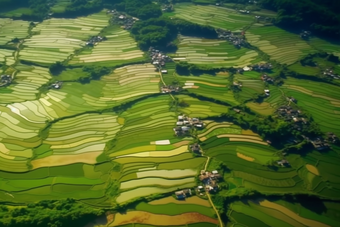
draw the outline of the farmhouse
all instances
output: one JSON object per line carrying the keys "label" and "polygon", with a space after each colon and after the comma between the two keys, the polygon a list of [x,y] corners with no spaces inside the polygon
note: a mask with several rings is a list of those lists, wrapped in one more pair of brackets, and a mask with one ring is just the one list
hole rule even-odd
{"label": "farmhouse", "polygon": [[266,96],[269,96],[270,94],[270,90],[266,89],[264,91]]}
{"label": "farmhouse", "polygon": [[311,34],[311,33],[312,32],[308,31],[303,30],[300,34],[300,38],[305,39],[303,40],[308,40],[310,38]]}
{"label": "farmhouse", "polygon": [[327,69],[322,73],[325,75],[334,79],[340,79],[340,76],[334,73],[335,72],[331,69]]}
{"label": "farmhouse", "polygon": [[12,77],[9,75],[1,75],[0,78],[0,87],[3,87],[8,85],[12,83]]}
{"label": "farmhouse", "polygon": [[333,133],[332,132],[328,132],[327,135],[328,141],[334,143],[338,143],[339,142],[339,138]]}
{"label": "farmhouse", "polygon": [[181,90],[181,87],[176,85],[170,85],[166,86],[164,85],[160,87],[162,88],[161,89],[162,93],[165,93],[178,92]]}
{"label": "farmhouse", "polygon": [[277,164],[283,166],[281,167],[286,167],[290,166],[289,162],[285,159],[282,160],[277,162]]}
{"label": "farmhouse", "polygon": [[217,170],[213,170],[212,172],[207,172],[203,170],[202,170],[200,175],[199,177],[200,181],[204,184],[207,191],[212,192],[217,192],[218,188],[218,187],[217,183],[220,178],[222,178],[220,174],[219,174]]}
{"label": "farmhouse", "polygon": [[274,81],[274,79],[265,74],[261,76],[261,78],[264,82],[273,83]]}
{"label": "farmhouse", "polygon": [[177,191],[175,192],[176,198],[179,200],[183,200],[187,197],[190,197],[192,194],[191,189],[183,189],[185,190]]}
{"label": "farmhouse", "polygon": [[321,138],[317,138],[314,140],[310,140],[310,141],[315,148],[316,149],[320,151],[322,150],[326,150],[330,148],[328,143],[327,143],[323,140]]}
{"label": "farmhouse", "polygon": [[63,82],[59,81],[56,81],[56,82],[52,84],[49,88],[56,89],[60,89],[62,85]]}
{"label": "farmhouse", "polygon": [[166,70],[161,70],[161,73],[166,74],[169,72]]}
{"label": "farmhouse", "polygon": [[189,146],[189,147],[192,152],[198,154],[202,154],[202,152],[199,144],[196,143]]}
{"label": "farmhouse", "polygon": [[273,66],[271,65],[273,64],[267,63],[264,63],[260,64],[256,64],[252,66],[252,69],[255,71],[261,72],[263,71],[267,71],[267,72],[271,70]]}
{"label": "farmhouse", "polygon": [[246,42],[243,36],[238,36],[236,32],[233,33],[229,30],[220,29],[216,29],[217,34],[219,39],[227,40],[228,41],[236,47],[239,48],[246,45]]}

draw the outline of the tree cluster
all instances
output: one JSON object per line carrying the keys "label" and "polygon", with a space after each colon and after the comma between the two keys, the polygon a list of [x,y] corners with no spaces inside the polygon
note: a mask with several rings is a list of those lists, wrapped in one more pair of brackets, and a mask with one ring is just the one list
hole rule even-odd
{"label": "tree cluster", "polygon": [[111,71],[111,69],[107,67],[93,66],[85,66],[81,69],[88,74],[87,75],[86,77],[81,77],[80,80],[81,83],[88,83],[92,80],[98,80],[104,75],[106,75],[110,73]]}
{"label": "tree cluster", "polygon": [[162,11],[161,10],[160,5],[155,4],[150,0],[125,0],[120,3],[115,5],[115,8],[119,11],[123,11],[132,16],[136,17],[140,19],[145,20],[152,18],[157,18],[161,16],[162,15]]}
{"label": "tree cluster", "polygon": [[263,7],[278,11],[277,24],[283,27],[291,29],[293,24],[295,28],[309,29],[320,35],[332,37],[340,37],[340,1],[328,0],[298,0],[300,1],[292,0],[263,0],[259,3],[261,3]]}
{"label": "tree cluster", "polygon": [[131,32],[135,38],[139,45],[142,50],[147,50],[151,46],[162,50],[171,48],[171,44],[177,37],[178,33],[186,35],[198,36],[208,38],[216,38],[217,34],[214,28],[209,26],[195,24],[184,20],[178,19],[173,20],[169,18],[163,17],[154,18],[143,21],[139,21],[132,26]]}
{"label": "tree cluster", "polygon": [[200,66],[193,64],[191,64],[187,62],[180,62],[176,64],[176,72],[181,75],[198,74],[207,73],[212,74],[216,72],[217,70],[212,68],[208,66],[202,65],[204,66]]}
{"label": "tree cluster", "polygon": [[104,211],[99,209],[95,209],[95,208],[78,203],[72,199],[65,199],[67,200],[51,201],[41,201],[37,203],[28,204],[28,207],[23,207],[11,209],[4,205],[0,205],[0,226],[13,227],[29,227],[33,226],[38,227],[59,227],[80,226],[84,226],[95,219],[97,216],[103,215]]}

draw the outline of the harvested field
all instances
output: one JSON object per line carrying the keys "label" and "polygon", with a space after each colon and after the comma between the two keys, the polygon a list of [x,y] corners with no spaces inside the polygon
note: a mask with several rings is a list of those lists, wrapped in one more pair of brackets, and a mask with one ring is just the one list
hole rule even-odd
{"label": "harvested field", "polygon": [[78,163],[95,164],[97,161],[97,157],[103,152],[101,151],[96,151],[98,152],[93,152],[80,154],[70,155],[71,154],[59,155],[54,155],[31,161],[32,167],[34,169],[36,169],[44,167],[57,166],[68,165],[74,163]]}
{"label": "harvested field", "polygon": [[244,155],[238,152],[237,153],[237,157],[241,158],[247,161],[253,162],[255,159],[251,157],[247,156]]}
{"label": "harvested field", "polygon": [[307,170],[315,175],[319,176],[320,175],[319,171],[315,166],[308,164],[306,164],[306,166]]}
{"label": "harvested field", "polygon": [[132,223],[136,223],[152,225],[165,226],[169,226],[169,222],[173,225],[184,225],[194,223],[205,222],[209,223],[218,224],[218,220],[203,215],[198,213],[186,213],[179,215],[172,216],[155,214],[150,213],[142,211],[131,211],[124,214],[116,214],[114,221],[108,226],[117,226]]}
{"label": "harvested field", "polygon": [[149,202],[150,205],[158,205],[171,203],[180,204],[192,204],[199,205],[207,207],[209,207],[211,206],[208,200],[202,199],[196,196],[189,197],[184,200],[178,200],[171,196],[169,197],[168,197],[156,200]]}
{"label": "harvested field", "polygon": [[229,138],[229,139],[231,142],[236,141],[248,142],[260,144],[264,145],[268,145],[268,143],[256,140],[249,139],[245,138]]}

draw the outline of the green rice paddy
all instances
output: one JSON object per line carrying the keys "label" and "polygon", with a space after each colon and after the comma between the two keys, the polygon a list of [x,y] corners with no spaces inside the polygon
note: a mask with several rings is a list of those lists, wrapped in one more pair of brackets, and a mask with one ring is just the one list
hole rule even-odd
{"label": "green rice paddy", "polygon": [[235,10],[227,8],[214,6],[215,5],[196,5],[188,3],[179,3],[174,5],[175,12],[171,16],[179,18],[195,23],[204,25],[208,25],[212,26],[216,28],[220,28],[229,30],[233,31],[237,31],[241,30],[252,23],[254,21],[253,16],[241,13]]}
{"label": "green rice paddy", "polygon": [[245,35],[248,42],[252,45],[258,47],[262,51],[270,56],[271,60],[274,60],[281,64],[285,64],[290,65],[310,53],[316,52],[316,50],[309,46],[307,42],[303,40],[296,34],[291,33],[276,27],[272,26],[268,26],[264,27],[254,27],[247,31]]}
{"label": "green rice paddy", "polygon": [[[70,198],[97,207],[109,208],[117,204],[127,204],[134,200],[155,194],[172,193],[180,189],[194,188],[198,185],[197,176],[202,169],[214,170],[223,164],[229,169],[223,172],[223,189],[218,196],[239,196],[244,191],[257,191],[267,195],[302,194],[318,196],[331,201],[322,201],[327,210],[323,213],[316,213],[300,204],[271,198],[233,201],[225,212],[233,226],[339,226],[338,205],[330,200],[340,200],[340,178],[338,173],[339,155],[340,150],[336,146],[328,153],[313,151],[305,155],[291,154],[285,156],[292,166],[285,168],[275,164],[282,158],[277,150],[252,131],[243,129],[235,123],[215,119],[240,105],[244,105],[258,115],[271,116],[277,107],[286,103],[286,96],[293,96],[301,110],[309,113],[324,133],[333,132],[340,136],[340,95],[338,87],[334,84],[286,77],[282,86],[267,84],[260,79],[262,74],[252,71],[241,74],[220,72],[198,75],[178,75],[175,70],[177,62],[181,61],[213,68],[243,67],[263,61],[260,51],[245,48],[237,49],[227,41],[184,36],[179,35],[179,50],[172,55],[175,62],[166,63],[168,74],[164,74],[162,80],[152,64],[144,64],[144,55],[128,31],[109,25],[109,16],[103,11],[87,16],[73,19],[53,18],[37,23],[29,30],[29,22],[20,20],[0,19],[0,63],[14,78],[14,82],[0,90],[0,197],[2,202],[14,204],[33,203],[43,200],[56,200]],[[246,33],[248,42],[279,63],[289,65],[289,69],[304,75],[316,76],[320,69],[304,67],[297,61],[310,53],[320,50],[339,55],[338,44],[315,38],[307,43],[294,34],[276,27],[254,24]],[[181,18],[192,22],[235,31],[246,29],[254,22],[252,16],[229,9],[212,5],[197,5],[182,3],[175,5],[175,11],[167,16]],[[209,206],[181,201],[153,204],[149,202],[136,202],[131,209],[156,215],[182,215],[193,212],[216,220],[216,214],[206,196],[197,194],[196,198],[205,201]],[[180,114],[203,120],[204,128],[193,132],[194,136],[178,137],[173,130]],[[85,66],[106,66],[112,69],[110,73],[88,83],[76,82],[85,75],[80,67]],[[163,81],[167,84],[178,82],[185,90],[181,93],[165,94],[160,92],[160,86]],[[48,66],[57,61],[64,61],[68,68],[57,76],[51,76]],[[88,38],[104,33],[107,40],[90,47],[85,45]],[[71,1],[57,0],[51,11],[62,13]],[[198,156],[189,151],[189,144],[199,142],[205,155]],[[259,103],[253,101],[265,89],[270,89],[270,96]],[[214,223],[202,222],[182,225],[188,227],[214,227]],[[47,84],[57,81],[64,81],[60,89],[47,89]],[[242,82],[242,90],[233,92],[229,87],[234,82]],[[11,41],[14,37],[23,40],[16,52]],[[320,67],[328,66],[325,59],[317,59]],[[151,225],[136,223],[130,225],[141,227]],[[24,13],[24,9],[19,10],[13,14]],[[201,0],[196,3],[213,3]],[[261,12],[266,16],[272,12]],[[331,66],[338,70],[336,63]]]}
{"label": "green rice paddy", "polygon": [[175,55],[172,56],[175,61],[187,61],[185,62],[201,65],[207,65],[218,68],[223,67],[243,67],[252,63],[258,62],[257,58],[259,54],[255,51],[244,48],[238,49],[231,44],[226,41],[222,40],[204,39],[192,37],[184,36],[180,36],[179,39],[180,42],[179,47]]}

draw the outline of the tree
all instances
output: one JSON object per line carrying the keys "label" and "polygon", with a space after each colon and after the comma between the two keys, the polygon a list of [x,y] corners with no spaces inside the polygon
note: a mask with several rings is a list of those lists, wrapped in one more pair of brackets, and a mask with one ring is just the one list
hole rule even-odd
{"label": "tree", "polygon": [[58,61],[59,62],[53,63],[55,64],[50,65],[49,70],[52,75],[59,75],[64,68],[64,67],[63,63]]}

